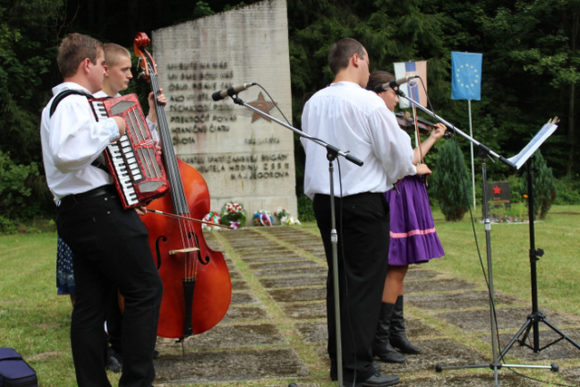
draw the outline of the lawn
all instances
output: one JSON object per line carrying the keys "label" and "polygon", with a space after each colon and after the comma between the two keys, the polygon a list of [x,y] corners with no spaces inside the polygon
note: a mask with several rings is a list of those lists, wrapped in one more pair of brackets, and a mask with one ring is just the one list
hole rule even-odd
{"label": "lawn", "polygon": [[[544,253],[536,262],[538,297],[539,305],[580,315],[580,265],[578,265],[578,255],[580,251],[580,206],[554,206],[546,218],[534,223],[534,242],[536,251],[541,249]],[[491,225],[490,240],[494,287],[496,291],[500,291],[531,302],[530,228],[528,223],[500,223]],[[449,272],[454,276],[470,282],[485,282],[481,267],[487,268],[486,236],[480,213],[473,226],[468,214],[461,222],[446,222],[440,212],[433,212],[438,232],[446,253],[444,258],[432,261],[432,268],[439,271]],[[480,256],[477,252],[473,228],[476,232]]]}

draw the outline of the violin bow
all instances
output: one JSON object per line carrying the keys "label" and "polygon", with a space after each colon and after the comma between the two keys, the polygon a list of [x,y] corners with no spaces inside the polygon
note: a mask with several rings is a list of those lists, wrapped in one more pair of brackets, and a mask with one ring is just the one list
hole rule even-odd
{"label": "violin bow", "polygon": [[204,224],[214,226],[230,229],[234,229],[230,226],[224,225],[207,221],[202,220],[190,217],[169,213],[163,211],[152,209],[147,208],[146,211],[152,213],[167,216],[171,218],[186,220]]}

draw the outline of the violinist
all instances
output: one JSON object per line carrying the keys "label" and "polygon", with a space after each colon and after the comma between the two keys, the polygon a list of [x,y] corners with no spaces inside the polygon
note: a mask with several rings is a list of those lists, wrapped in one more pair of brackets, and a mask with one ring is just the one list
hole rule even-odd
{"label": "violinist", "polygon": [[[379,322],[372,352],[383,362],[402,363],[406,360],[403,354],[417,354],[422,351],[407,340],[403,311],[403,283],[409,264],[419,264],[443,256],[444,252],[435,229],[425,185],[421,176],[405,176],[394,188],[386,192],[385,196],[390,208],[390,239],[388,257],[389,268],[384,285]],[[396,78],[391,73],[384,71],[376,71],[371,74],[366,89],[376,92],[383,100],[390,111],[394,111],[398,101],[398,96],[392,88],[383,86]],[[434,126],[429,137],[414,149],[413,163],[417,165],[438,139],[444,135],[446,127],[440,123]],[[427,166],[420,163],[418,170]]]}
{"label": "violinist", "polygon": [[[112,176],[106,171],[93,164],[110,142],[115,141],[125,133],[125,122],[119,116],[96,121],[86,96],[74,94],[62,99],[51,116],[50,109],[55,99],[51,99],[41,114],[41,142],[47,183],[57,205],[56,223],[59,235],[72,249],[76,297],[71,320],[71,347],[78,386],[110,386],[105,369],[105,338],[103,334],[103,323],[111,287],[117,286],[125,298],[122,344],[123,352],[123,370],[119,384],[151,386],[155,376],[153,357],[162,285],[147,242],[147,230],[134,210],[124,210],[119,197],[112,185]],[[100,89],[103,81],[105,60],[102,42],[86,35],[74,33],[64,38],[58,49],[57,62],[64,81],[52,89],[55,97],[65,90],[73,90],[90,95]]]}

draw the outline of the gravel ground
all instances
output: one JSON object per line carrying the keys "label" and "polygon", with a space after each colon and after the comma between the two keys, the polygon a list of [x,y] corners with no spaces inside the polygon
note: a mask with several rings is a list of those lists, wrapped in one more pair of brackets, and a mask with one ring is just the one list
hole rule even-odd
{"label": "gravel ground", "polygon": [[[325,292],[326,265],[322,245],[318,236],[296,227],[253,228],[206,233],[206,239],[213,248],[225,252],[233,287],[232,301],[226,317],[211,330],[178,342],[174,339],[159,338],[157,348],[160,354],[156,362],[156,386],[287,386],[294,382],[298,387],[338,385],[330,380],[326,347]],[[537,353],[517,340],[507,353],[504,367],[494,370],[490,365],[492,358],[489,305],[486,290],[475,285],[434,271],[427,264],[411,267],[406,280],[405,308],[408,336],[424,351],[419,355],[409,355],[405,363],[396,365],[381,363],[383,372],[399,374],[402,386],[492,386],[497,384],[503,386],[580,385],[580,350],[558,334],[558,330],[580,344],[580,316],[567,315],[551,310],[542,310],[549,324],[539,323],[538,347],[543,348]],[[500,346],[505,347],[526,322],[531,309],[529,302],[495,292]],[[534,346],[533,329],[527,337],[527,345]],[[549,368],[555,362],[560,372],[552,372]],[[437,364],[443,367],[442,372],[436,372]]]}

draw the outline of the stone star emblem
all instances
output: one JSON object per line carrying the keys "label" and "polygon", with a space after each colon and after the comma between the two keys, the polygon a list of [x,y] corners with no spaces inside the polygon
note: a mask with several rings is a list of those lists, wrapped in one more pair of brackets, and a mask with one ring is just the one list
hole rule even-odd
{"label": "stone star emblem", "polygon": [[[268,101],[265,100],[264,96],[260,90],[258,97],[256,101],[250,102],[247,104],[266,113],[269,113],[275,106],[276,105],[272,102]],[[257,120],[257,119],[262,118],[266,119],[268,121],[272,121],[271,120],[262,116],[256,112],[254,112],[252,116],[252,120],[251,121],[252,123]]]}

